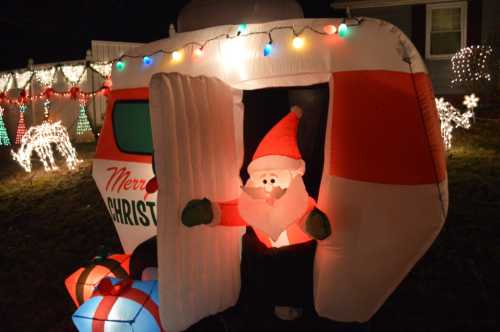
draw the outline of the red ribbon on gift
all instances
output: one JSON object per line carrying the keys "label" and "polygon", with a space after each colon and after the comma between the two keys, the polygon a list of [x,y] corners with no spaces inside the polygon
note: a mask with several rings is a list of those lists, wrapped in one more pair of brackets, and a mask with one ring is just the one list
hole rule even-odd
{"label": "red ribbon on gift", "polygon": [[141,290],[130,286],[134,283],[131,279],[126,279],[122,280],[117,284],[113,285],[109,278],[105,278],[98,285],[93,295],[101,295],[103,298],[97,307],[94,314],[94,318],[92,322],[92,332],[104,332],[105,324],[112,309],[115,304],[121,297],[135,302],[139,304],[153,316],[162,332],[166,331],[161,326],[158,307],[153,301],[149,299],[150,294],[145,293]]}
{"label": "red ribbon on gift", "polygon": [[121,280],[116,284],[114,286],[109,278],[104,278],[98,285],[96,290],[98,291],[99,295],[105,296],[109,295],[113,296],[117,296],[121,295],[124,291],[130,288],[132,284],[132,279],[127,279]]}

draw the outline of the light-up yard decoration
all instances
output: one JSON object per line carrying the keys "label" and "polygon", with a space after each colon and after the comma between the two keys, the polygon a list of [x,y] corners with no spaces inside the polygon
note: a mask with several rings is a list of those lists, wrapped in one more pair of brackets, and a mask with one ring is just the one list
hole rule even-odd
{"label": "light-up yard decoration", "polygon": [[77,154],[69,139],[66,128],[59,121],[55,123],[49,123],[45,122],[40,125],[31,127],[23,136],[21,140],[21,145],[17,152],[11,151],[14,160],[18,162],[23,167],[26,172],[31,172],[32,168],[31,160],[31,156],[34,150],[43,164],[45,171],[57,170],[58,168],[55,163],[52,147],[53,143],[61,155],[65,158],[68,169],[74,170],[81,161],[77,158]]}
{"label": "light-up yard decoration", "polygon": [[3,119],[3,116],[4,110],[0,105],[0,146],[8,146],[11,144],[10,141]]}
{"label": "light-up yard decoration", "polygon": [[19,115],[18,126],[17,126],[15,142],[16,145],[21,144],[21,140],[23,136],[26,132],[26,127],[25,122],[24,115],[27,109],[27,107],[24,103],[19,106]]}
{"label": "light-up yard decoration", "polygon": [[470,95],[465,95],[464,98],[463,105],[466,106],[467,109],[472,110],[478,106],[479,98],[473,93]]}
{"label": "light-up yard decoration", "polygon": [[477,45],[475,46],[469,46],[461,49],[451,59],[452,70],[451,85],[454,86],[465,86],[476,87],[477,83],[483,81],[490,82],[492,78],[490,64],[493,52],[492,47],[487,45]]}
{"label": "light-up yard decoration", "polygon": [[94,141],[94,137],[90,123],[87,114],[87,102],[86,98],[79,98],[79,115],[76,126],[77,142],[90,142]]}
{"label": "light-up yard decoration", "polygon": [[[450,103],[444,100],[444,98],[435,99],[438,112],[441,124],[441,133],[446,149],[450,149],[452,145],[452,133],[454,128],[460,127],[466,129],[470,128],[471,123],[470,119],[474,117],[474,108],[477,104],[478,99],[473,94],[470,96],[465,96],[464,105],[467,105],[467,111],[462,113],[458,110]],[[470,98],[474,98],[472,102]]]}

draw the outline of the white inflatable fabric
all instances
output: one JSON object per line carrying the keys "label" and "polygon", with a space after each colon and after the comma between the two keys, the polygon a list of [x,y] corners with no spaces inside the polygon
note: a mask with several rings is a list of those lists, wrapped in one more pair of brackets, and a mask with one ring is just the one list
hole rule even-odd
{"label": "white inflatable fabric", "polygon": [[226,201],[238,197],[240,188],[239,171],[243,156],[241,91],[235,91],[219,80],[208,78],[191,78],[177,74],[157,74],[152,79],[150,89],[150,104],[157,177],[159,185],[158,198],[158,269],[160,296],[160,314],[163,327],[168,331],[181,331],[208,315],[217,313],[235,304],[240,291],[240,267],[242,227],[217,227],[203,226],[188,228],[181,224],[180,213],[188,201],[195,198],[207,197],[213,201]]}

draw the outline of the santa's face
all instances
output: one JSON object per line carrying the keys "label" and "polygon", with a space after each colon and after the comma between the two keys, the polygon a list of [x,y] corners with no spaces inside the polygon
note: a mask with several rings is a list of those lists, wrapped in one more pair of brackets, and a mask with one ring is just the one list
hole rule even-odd
{"label": "santa's face", "polygon": [[239,211],[244,220],[250,225],[259,229],[267,234],[275,241],[284,230],[293,223],[298,221],[305,214],[308,203],[308,195],[303,182],[302,177],[297,171],[278,169],[276,170],[257,171],[250,174],[250,178],[245,185],[239,200]]}
{"label": "santa's face", "polygon": [[265,191],[270,193],[276,187],[284,189],[288,188],[292,179],[292,172],[289,170],[283,170],[279,170],[263,171],[257,171],[251,174],[249,182],[246,186],[251,186],[255,187],[264,188]]}
{"label": "santa's face", "polygon": [[268,204],[273,205],[274,201],[282,197],[288,188],[294,176],[290,170],[277,169],[279,170],[256,171],[252,173],[244,188],[245,192],[255,199],[265,199]]}

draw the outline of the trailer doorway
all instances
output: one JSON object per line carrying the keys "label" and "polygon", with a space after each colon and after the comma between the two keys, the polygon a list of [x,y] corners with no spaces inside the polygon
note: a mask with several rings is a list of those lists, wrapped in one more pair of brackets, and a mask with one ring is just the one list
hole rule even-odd
{"label": "trailer doorway", "polygon": [[300,152],[306,164],[306,171],[303,177],[306,188],[310,196],[317,200],[323,170],[325,137],[329,102],[329,83],[322,83],[309,86],[269,88],[254,90],[247,90],[243,91],[244,117],[244,161],[239,174],[244,184],[248,178],[247,168],[260,142],[270,129],[289,112],[291,106],[298,105],[304,110],[304,114],[299,123],[297,138]]}

